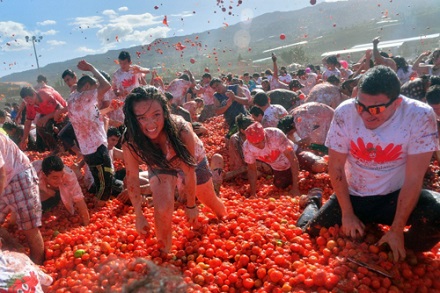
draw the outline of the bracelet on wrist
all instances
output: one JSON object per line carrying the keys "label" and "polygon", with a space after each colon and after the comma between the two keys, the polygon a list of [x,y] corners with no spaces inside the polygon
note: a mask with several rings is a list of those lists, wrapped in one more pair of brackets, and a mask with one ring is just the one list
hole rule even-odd
{"label": "bracelet on wrist", "polygon": [[185,207],[188,209],[194,209],[198,206],[196,205],[190,207],[188,206]]}

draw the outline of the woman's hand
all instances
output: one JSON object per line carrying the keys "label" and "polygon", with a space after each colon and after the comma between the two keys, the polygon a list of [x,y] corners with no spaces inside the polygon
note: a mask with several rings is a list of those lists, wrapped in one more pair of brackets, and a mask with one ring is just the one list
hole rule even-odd
{"label": "woman's hand", "polygon": [[199,212],[197,205],[193,207],[195,208],[190,207],[189,209],[186,205],[185,208],[185,213],[187,217],[188,221],[191,225],[195,224],[197,220]]}
{"label": "woman's hand", "polygon": [[150,232],[150,226],[148,222],[144,216],[140,216],[142,217],[136,217],[136,224],[135,224],[137,232],[141,234],[148,235]]}

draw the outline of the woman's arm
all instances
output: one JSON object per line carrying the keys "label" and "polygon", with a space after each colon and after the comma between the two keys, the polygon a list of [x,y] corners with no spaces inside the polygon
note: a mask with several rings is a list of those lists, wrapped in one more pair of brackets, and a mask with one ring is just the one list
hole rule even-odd
{"label": "woman's arm", "polygon": [[148,233],[150,228],[148,223],[143,213],[142,206],[142,200],[139,183],[139,163],[136,156],[131,151],[125,142],[122,147],[124,158],[125,165],[126,169],[126,180],[127,188],[130,200],[134,208],[135,213],[136,217],[136,229],[138,233],[144,234]]}
{"label": "woman's arm", "polygon": [[[181,167],[185,175],[185,187],[184,189],[186,193],[187,202],[187,206],[193,207],[195,204],[196,176],[195,171],[195,166],[191,166],[187,164],[182,162]],[[183,143],[186,147],[190,153],[193,158],[195,158],[196,139],[196,135],[189,124],[190,123],[182,122],[184,125],[181,129],[180,133],[180,137]]]}

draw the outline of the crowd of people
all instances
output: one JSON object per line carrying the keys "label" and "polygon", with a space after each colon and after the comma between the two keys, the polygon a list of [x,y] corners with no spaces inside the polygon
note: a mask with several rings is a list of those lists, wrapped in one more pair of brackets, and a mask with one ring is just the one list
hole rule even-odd
{"label": "crowd of people", "polygon": [[[183,206],[188,220],[194,226],[198,226],[199,202],[210,208],[220,220],[227,220],[227,211],[221,197],[221,182],[239,177],[248,181],[250,190],[244,196],[255,197],[257,193],[257,178],[262,175],[273,175],[273,185],[301,198],[303,214],[296,224],[312,236],[318,235],[320,228],[339,224],[346,235],[355,238],[365,235],[365,225],[370,223],[385,224],[391,226],[379,242],[388,245],[396,261],[405,257],[407,248],[422,252],[430,249],[440,241],[440,193],[422,189],[423,178],[431,159],[439,159],[438,121],[440,117],[440,50],[422,53],[411,67],[402,56],[392,57],[377,49],[380,41],[377,37],[358,63],[351,64],[334,56],[324,58],[322,67],[309,65],[290,74],[285,66],[278,68],[277,56],[272,54],[273,67],[260,74],[241,73],[216,76],[204,72],[199,81],[188,69],[173,81],[165,82],[156,71],[132,64],[130,53],[123,51],[118,56],[120,68],[111,76],[84,60],[78,63],[77,70],[87,73],[78,79],[74,70],[66,69],[61,76],[70,90],[70,97],[63,98],[40,74],[36,87],[22,87],[19,94],[24,102],[7,106],[0,114],[0,224],[8,219],[24,232],[30,251],[30,257],[37,265],[44,262],[44,245],[40,230],[42,213],[61,202],[70,213],[79,213],[83,225],[88,225],[90,217],[83,193],[84,189],[93,194],[97,208],[115,198],[134,207],[137,232],[144,234],[150,233],[150,226],[143,213],[145,198],[151,196],[154,210],[155,232],[164,253],[170,250],[172,242],[172,216],[176,201]],[[228,170],[224,170],[224,158],[218,153],[208,160],[204,146],[199,137],[208,131],[203,124],[213,116],[223,116],[228,131],[225,140],[229,161]],[[322,207],[322,191],[314,189],[307,195],[301,195],[298,185],[299,170],[329,173],[334,193]],[[26,155],[27,150],[50,151],[43,160],[31,162]],[[72,167],[64,166],[61,157],[67,153],[76,156],[76,163]],[[123,160],[126,169],[114,171],[114,159]],[[5,254],[0,245],[0,263]],[[5,284],[0,277],[0,289]]]}

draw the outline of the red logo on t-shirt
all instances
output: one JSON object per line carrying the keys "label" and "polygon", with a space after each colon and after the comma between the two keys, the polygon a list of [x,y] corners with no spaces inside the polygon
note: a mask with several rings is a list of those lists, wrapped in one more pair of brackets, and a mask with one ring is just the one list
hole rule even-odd
{"label": "red logo on t-shirt", "polygon": [[131,79],[125,79],[121,82],[122,86],[126,88],[131,86],[135,84],[136,80],[136,76],[133,75]]}
{"label": "red logo on t-shirt", "polygon": [[270,154],[263,156],[259,156],[257,159],[264,162],[271,163],[275,161],[278,158],[281,153],[279,150],[272,150]]}
{"label": "red logo on t-shirt", "polygon": [[[35,289],[38,284],[38,280],[37,276],[34,272],[30,272],[30,276],[24,276],[21,278],[16,278],[14,282],[10,287],[8,292],[35,292]],[[3,292],[3,290],[0,290],[1,291]]]}
{"label": "red logo on t-shirt", "polygon": [[402,145],[395,145],[392,143],[388,144],[384,149],[379,145],[374,146],[370,143],[365,144],[362,138],[357,138],[357,144],[353,141],[350,142],[351,148],[350,153],[357,159],[368,161],[373,161],[377,163],[384,163],[392,161],[399,159],[402,152]]}

